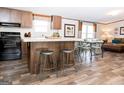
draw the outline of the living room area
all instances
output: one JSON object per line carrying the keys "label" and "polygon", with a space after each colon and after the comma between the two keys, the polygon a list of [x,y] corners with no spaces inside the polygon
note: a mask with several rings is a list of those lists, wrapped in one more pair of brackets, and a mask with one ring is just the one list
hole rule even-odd
{"label": "living room area", "polygon": [[108,23],[101,25],[102,24],[98,25],[98,29],[99,33],[98,31],[97,36],[103,40],[104,40],[105,44],[103,46],[104,50],[111,52],[118,53],[123,53],[124,51],[124,29],[123,31],[124,28],[123,23],[124,25],[124,20],[122,19],[118,19],[118,20]]}

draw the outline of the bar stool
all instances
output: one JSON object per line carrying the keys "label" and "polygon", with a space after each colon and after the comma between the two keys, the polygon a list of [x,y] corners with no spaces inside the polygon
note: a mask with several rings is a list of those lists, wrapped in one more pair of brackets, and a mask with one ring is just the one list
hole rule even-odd
{"label": "bar stool", "polygon": [[[48,76],[46,76],[45,72],[51,71],[55,71],[56,73],[56,77],[58,75],[57,72],[57,62],[55,60],[54,56],[54,52],[50,50],[45,50],[47,51],[42,51],[41,50],[39,59],[40,65],[40,77],[41,75],[40,79],[42,79],[50,76],[46,75]],[[41,60],[41,58],[42,58],[42,59]]]}
{"label": "bar stool", "polygon": [[72,49],[63,49],[62,52],[62,63],[61,61],[62,69],[61,70],[63,71],[63,75],[65,71],[64,71],[66,67],[71,67],[71,66],[75,67],[75,61],[71,62],[70,58],[71,59],[70,55],[71,57],[71,54],[74,59],[74,50]]}

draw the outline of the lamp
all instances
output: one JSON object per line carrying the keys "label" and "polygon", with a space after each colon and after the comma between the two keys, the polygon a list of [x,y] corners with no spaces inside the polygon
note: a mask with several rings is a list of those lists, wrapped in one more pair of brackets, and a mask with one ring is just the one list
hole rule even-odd
{"label": "lamp", "polygon": [[103,40],[110,41],[108,42],[112,41],[113,37],[113,36],[114,35],[110,34],[110,30],[103,30],[102,32],[101,39]]}

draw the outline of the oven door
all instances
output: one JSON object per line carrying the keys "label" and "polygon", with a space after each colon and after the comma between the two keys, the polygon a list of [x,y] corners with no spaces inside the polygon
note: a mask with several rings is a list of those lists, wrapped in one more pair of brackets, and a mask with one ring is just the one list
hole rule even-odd
{"label": "oven door", "polygon": [[5,48],[2,50],[0,50],[0,61],[4,61],[17,59],[21,59],[21,53],[20,49],[14,48]]}
{"label": "oven door", "polygon": [[3,49],[4,45],[2,38],[0,38],[0,49]]}
{"label": "oven door", "polygon": [[20,40],[17,38],[12,37],[10,38],[11,37],[7,38],[9,37],[5,37],[1,39],[0,40],[0,60],[3,61],[7,60],[20,59],[21,57],[21,46],[20,48],[21,44],[20,46]]}
{"label": "oven door", "polygon": [[16,48],[17,47],[16,40],[17,39],[5,38],[2,40],[3,44],[3,48]]}

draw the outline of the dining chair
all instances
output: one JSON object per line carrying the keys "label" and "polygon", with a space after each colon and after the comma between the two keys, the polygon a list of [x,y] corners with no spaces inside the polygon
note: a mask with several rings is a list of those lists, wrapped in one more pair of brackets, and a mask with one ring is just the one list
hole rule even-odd
{"label": "dining chair", "polygon": [[101,55],[103,59],[103,42],[99,42],[97,41],[93,43],[92,43],[91,47],[92,53],[92,57],[94,53],[94,57],[96,55]]}
{"label": "dining chair", "polygon": [[[84,40],[85,41],[81,41],[79,47],[78,45],[79,49],[79,53],[81,57],[82,58],[84,57],[86,61],[87,56],[87,53],[90,52],[90,59],[92,59],[92,51],[90,45],[90,43],[88,41]],[[83,53],[83,57],[82,56]],[[83,60],[84,59],[82,59],[82,60]]]}

